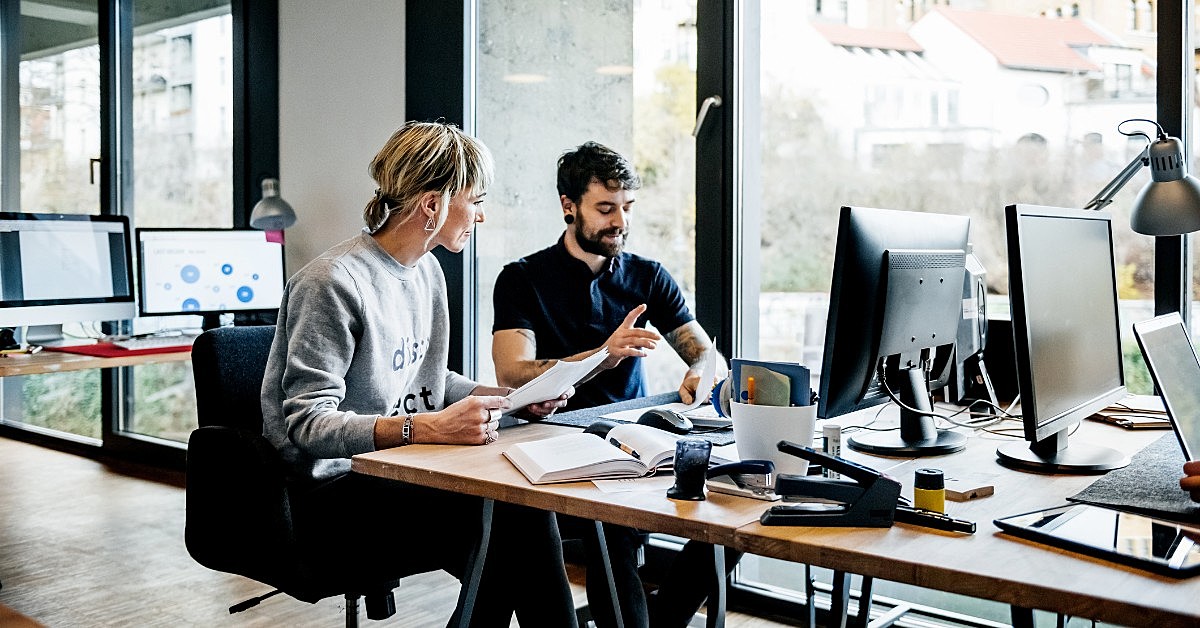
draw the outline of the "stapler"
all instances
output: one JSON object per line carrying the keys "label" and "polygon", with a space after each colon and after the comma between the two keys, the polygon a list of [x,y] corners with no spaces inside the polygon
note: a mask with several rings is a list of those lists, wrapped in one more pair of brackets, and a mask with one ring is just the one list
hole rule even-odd
{"label": "stapler", "polygon": [[718,465],[708,469],[706,487],[712,491],[767,501],[776,501],[781,498],[773,491],[774,479],[774,464],[768,460],[745,460],[741,461]]}
{"label": "stapler", "polygon": [[783,525],[837,527],[889,527],[893,524],[901,486],[899,482],[868,467],[788,441],[780,441],[776,447],[782,452],[821,464],[826,468],[842,475],[840,479],[783,474],[777,476],[774,491],[786,501],[804,501],[774,506],[764,513],[759,521],[764,525]]}

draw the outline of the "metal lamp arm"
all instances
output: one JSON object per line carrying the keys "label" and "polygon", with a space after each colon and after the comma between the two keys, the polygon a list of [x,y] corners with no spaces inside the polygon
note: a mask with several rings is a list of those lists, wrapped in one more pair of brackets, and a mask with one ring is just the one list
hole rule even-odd
{"label": "metal lamp arm", "polygon": [[1092,209],[1099,210],[1111,203],[1113,198],[1116,194],[1141,168],[1149,165],[1149,146],[1147,146],[1111,181],[1090,201],[1082,208],[1086,210]]}

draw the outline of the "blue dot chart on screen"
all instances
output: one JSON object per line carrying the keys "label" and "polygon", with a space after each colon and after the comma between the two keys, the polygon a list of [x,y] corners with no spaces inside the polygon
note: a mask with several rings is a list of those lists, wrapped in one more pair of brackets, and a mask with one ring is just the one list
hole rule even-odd
{"label": "blue dot chart on screen", "polygon": [[279,306],[283,283],[280,245],[267,243],[260,232],[249,232],[244,238],[225,232],[218,239],[204,240],[197,234],[189,234],[189,241],[165,238],[144,241],[145,265],[143,273],[148,290],[146,297],[150,311],[216,312],[238,310],[273,309]]}

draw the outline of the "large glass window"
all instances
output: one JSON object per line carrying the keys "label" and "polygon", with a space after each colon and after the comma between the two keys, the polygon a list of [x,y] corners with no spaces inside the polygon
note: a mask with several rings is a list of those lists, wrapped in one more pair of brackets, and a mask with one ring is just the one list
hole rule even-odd
{"label": "large glass window", "polygon": [[[133,2],[134,30],[132,60],[133,218],[138,227],[233,227],[232,100],[232,21],[228,0],[193,0],[168,4],[146,0]],[[190,361],[134,366],[131,395],[124,427],[126,431],[183,442],[197,423]],[[199,327],[199,317],[164,317],[136,321],[137,332],[184,326]]]}
{"label": "large glass window", "polygon": [[[233,227],[233,33],[230,0],[191,0],[167,3],[144,0],[124,0],[100,11],[98,2],[23,2],[5,5],[5,77],[2,102],[5,137],[20,138],[1,150],[5,210],[44,213],[125,213],[136,227]],[[115,430],[183,442],[196,424],[190,363],[174,362],[122,369],[117,377],[106,379],[98,369],[0,380],[0,421],[63,433],[98,444]],[[100,19],[101,14],[118,15],[114,49],[120,51],[106,63],[123,69],[113,72],[117,111],[105,111],[102,105]],[[101,161],[102,119],[115,118],[119,147],[108,147],[118,160],[115,206],[104,206],[100,187],[106,174]],[[96,338],[103,332],[97,323],[64,325],[63,333],[67,340]],[[134,320],[134,332],[149,332],[161,327],[198,326],[198,320]],[[107,407],[116,409],[113,428],[103,425]],[[119,393],[120,404],[106,404],[104,392]]]}
{"label": "large glass window", "polygon": [[[694,193],[694,144],[696,12],[694,0],[620,2],[620,10],[599,11],[587,3],[535,2],[502,0],[479,3],[476,131],[496,156],[497,180],[486,199],[487,223],[476,232],[479,269],[478,380],[495,381],[491,359],[492,287],[502,265],[554,244],[564,229],[556,184],[556,163],[561,154],[591,139],[631,157],[643,180],[634,209],[627,250],[662,262],[680,285],[691,307],[695,308]],[[686,368],[666,343],[646,359],[649,385],[653,393],[675,390]],[[529,37],[528,33],[551,33],[550,37]]]}
{"label": "large glass window", "polygon": [[[826,15],[809,3],[761,0],[761,76],[761,171],[745,185],[762,190],[762,263],[758,350],[761,358],[800,361],[820,371],[839,206],[850,205],[969,215],[974,251],[986,269],[991,313],[1006,311],[1008,282],[1003,207],[1017,203],[1081,208],[1146,145],[1117,133],[1118,123],[1131,118],[1155,119],[1156,41],[1143,28],[1133,33],[1127,16],[1083,7],[1079,18],[1046,16],[995,2],[991,11],[939,7],[928,11],[885,1],[850,3],[868,10]],[[1130,389],[1150,393],[1129,326],[1153,315],[1153,239],[1131,232],[1127,217],[1133,198],[1150,176],[1143,170],[1116,197],[1111,206]],[[747,577],[780,584],[797,581],[797,567],[750,557],[742,563]],[[943,607],[961,604],[928,597],[939,594],[879,586],[879,593]],[[1004,620],[1008,609],[984,601],[965,608],[972,615]],[[1125,126],[1154,135],[1152,124]]]}
{"label": "large glass window", "polygon": [[[4,107],[18,107],[19,147],[3,147],[3,158],[19,162],[19,194],[5,193],[5,199],[19,198],[19,204],[3,210],[41,213],[100,214],[100,190],[97,165],[100,155],[100,52],[97,44],[98,14],[95,3],[78,3],[69,8],[25,1],[19,3],[20,47],[18,57],[6,60],[10,68],[14,63],[18,74],[16,99],[6,93],[3,99]],[[101,433],[100,371],[87,371],[0,379],[0,420],[64,432],[79,437],[99,440]],[[95,335],[91,325],[68,325],[63,332],[73,335]],[[14,181],[3,181],[1,185],[14,185]]]}

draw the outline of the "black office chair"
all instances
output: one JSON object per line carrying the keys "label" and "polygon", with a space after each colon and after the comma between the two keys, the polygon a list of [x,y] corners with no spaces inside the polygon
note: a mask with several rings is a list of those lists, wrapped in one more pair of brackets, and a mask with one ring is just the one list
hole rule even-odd
{"label": "black office chair", "polygon": [[[230,613],[240,612],[279,592],[310,604],[335,595],[345,595],[347,627],[357,626],[358,599],[365,596],[368,619],[384,619],[396,613],[393,591],[399,584],[399,578],[429,569],[406,569],[400,564],[394,579],[371,579],[356,575],[356,570],[316,566],[310,562],[316,542],[304,542],[296,535],[283,463],[276,449],[263,437],[260,392],[275,326],[217,328],[200,335],[193,344],[192,355],[199,426],[190,437],[187,458],[185,543],[190,554],[199,563],[214,570],[241,575],[273,587],[277,590],[230,607]],[[467,624],[483,561],[476,560],[461,591],[460,615],[451,619],[452,625]],[[476,551],[477,557],[486,551],[486,534]],[[485,532],[491,512],[485,507]]]}

